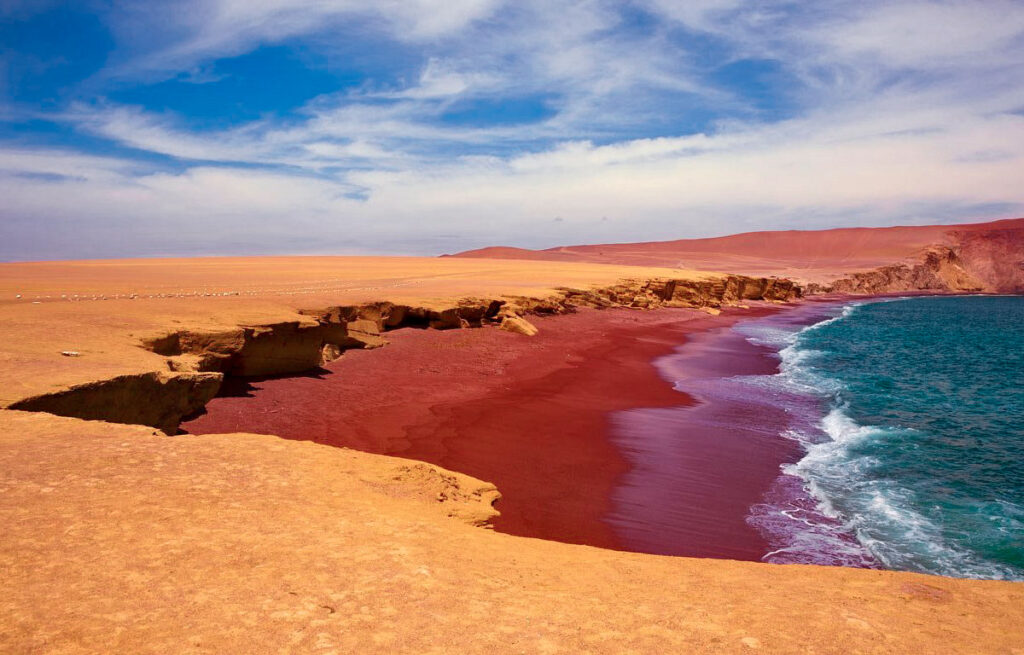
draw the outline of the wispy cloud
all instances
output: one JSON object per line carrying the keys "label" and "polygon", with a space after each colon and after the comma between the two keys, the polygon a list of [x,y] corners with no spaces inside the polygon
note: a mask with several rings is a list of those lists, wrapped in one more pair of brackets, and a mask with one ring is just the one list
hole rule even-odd
{"label": "wispy cloud", "polygon": [[430,42],[460,31],[472,22],[486,17],[498,7],[498,0],[381,0],[372,4],[355,0],[166,0],[139,5],[116,13],[111,18],[113,28],[130,48],[131,57],[114,70],[120,75],[138,75],[148,73],[172,73],[192,67],[201,61],[243,53],[261,44],[279,42],[296,37],[342,29],[354,23],[361,29],[405,41]]}
{"label": "wispy cloud", "polygon": [[[665,0],[552,2],[483,0],[362,3],[342,0],[196,0],[102,14],[118,41],[110,60],[61,105],[42,107],[8,102],[8,124],[47,122],[75,135],[55,144],[24,129],[0,155],[0,191],[8,199],[0,211],[0,259],[65,254],[92,237],[101,253],[230,251],[244,229],[240,250],[369,250],[431,253],[499,242],[536,246],[593,240],[677,238],[752,229],[957,220],[1024,211],[1020,171],[1024,169],[1024,82],[1024,7],[1012,1],[842,2],[809,5],[780,0],[751,4],[725,0],[678,3]],[[222,84],[215,62],[274,44],[321,53],[328,69],[354,52],[395,50],[397,63],[386,76],[367,69],[359,81],[306,99],[299,107],[219,127],[196,127],[189,113],[115,98],[120,88],[144,88],[165,79]]]}

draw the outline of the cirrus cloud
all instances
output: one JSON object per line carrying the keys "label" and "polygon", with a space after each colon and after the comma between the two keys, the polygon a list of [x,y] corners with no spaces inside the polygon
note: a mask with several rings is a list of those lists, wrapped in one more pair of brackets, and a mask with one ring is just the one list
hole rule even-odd
{"label": "cirrus cloud", "polygon": [[[224,252],[392,252],[430,254],[498,243],[538,247],[570,242],[679,238],[757,229],[938,222],[1001,217],[1022,213],[1024,156],[1024,9],[1013,1],[847,2],[807,5],[778,0],[750,5],[727,0],[675,3],[660,0],[555,2],[482,0],[397,2],[196,0],[97,11],[116,41],[107,63],[90,77],[61,87],[60,102],[21,100],[12,92],[0,118],[8,128],[0,158],[0,259]],[[195,122],[205,105],[174,105],[188,93],[215,106],[211,113],[256,100],[229,94],[239,74],[285,89],[304,69],[218,69],[270,46],[321,57],[303,62],[328,74],[347,71],[334,88],[316,89],[297,104],[210,126]],[[117,99],[128,88],[132,102]]]}

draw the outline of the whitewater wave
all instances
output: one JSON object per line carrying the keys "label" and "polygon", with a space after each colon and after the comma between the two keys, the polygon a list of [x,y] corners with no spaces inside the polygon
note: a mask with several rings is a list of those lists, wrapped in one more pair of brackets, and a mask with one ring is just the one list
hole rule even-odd
{"label": "whitewater wave", "polygon": [[817,499],[822,513],[840,522],[855,534],[858,542],[887,568],[962,577],[994,579],[1020,579],[1014,570],[983,559],[947,540],[941,523],[915,510],[919,505],[912,490],[901,487],[891,480],[872,478],[868,473],[879,466],[878,458],[863,447],[876,439],[910,438],[911,429],[860,425],[850,418],[844,407],[833,407],[820,422],[830,441],[806,444],[807,455],[797,463],[786,467],[785,473],[798,477],[804,482],[810,494]]}
{"label": "whitewater wave", "polygon": [[[799,461],[784,466],[780,478],[763,503],[752,508],[748,522],[764,534],[775,549],[764,557],[765,561],[781,563],[806,563],[874,566],[952,576],[995,579],[1021,579],[1019,571],[986,560],[950,541],[945,534],[941,522],[918,512],[913,491],[874,474],[881,466],[879,447],[894,442],[910,442],[915,435],[912,429],[893,426],[860,425],[850,416],[842,382],[820,372],[814,364],[829,353],[812,349],[802,343],[804,335],[850,317],[861,303],[846,306],[837,315],[794,332],[774,326],[747,327],[745,334],[750,341],[779,348],[780,373],[773,376],[752,376],[747,382],[767,389],[816,399],[817,415],[805,415],[783,436],[801,443],[807,454]],[[1001,513],[1007,530],[1019,529],[1024,517],[1004,508]],[[828,407],[822,416],[820,406]]]}

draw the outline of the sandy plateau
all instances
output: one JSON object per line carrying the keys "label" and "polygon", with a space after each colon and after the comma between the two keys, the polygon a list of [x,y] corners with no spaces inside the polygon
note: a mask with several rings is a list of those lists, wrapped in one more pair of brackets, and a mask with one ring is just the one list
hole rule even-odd
{"label": "sandy plateau", "polygon": [[[501,488],[435,465],[267,435],[221,434],[167,436],[218,392],[225,378],[297,373],[343,357],[346,350],[384,347],[388,331],[405,327],[506,329],[517,339],[546,326],[543,315],[571,313],[575,307],[692,308],[715,314],[722,306],[797,301],[801,287],[746,266],[745,275],[576,261],[527,261],[472,258],[278,258],[105,261],[0,265],[0,606],[0,653],[304,653],[308,652],[523,653],[807,652],[818,653],[1024,653],[1024,584],[960,580],[893,572],[650,556],[513,536],[486,529]],[[979,264],[960,262],[969,242],[949,246],[969,284],[990,284]],[[389,371],[381,370],[375,384],[388,385]]]}

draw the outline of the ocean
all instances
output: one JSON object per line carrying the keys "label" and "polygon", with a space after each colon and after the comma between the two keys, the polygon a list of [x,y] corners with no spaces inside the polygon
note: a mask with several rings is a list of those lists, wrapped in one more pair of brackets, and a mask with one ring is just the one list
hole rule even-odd
{"label": "ocean", "polygon": [[778,348],[781,363],[778,375],[740,377],[737,381],[785,403],[790,420],[784,436],[801,444],[805,455],[786,466],[762,503],[753,507],[748,520],[772,545],[765,562],[834,564],[895,569],[959,577],[1024,580],[1024,297],[961,296],[908,298],[827,306],[809,327],[773,318],[735,326],[752,343]]}

